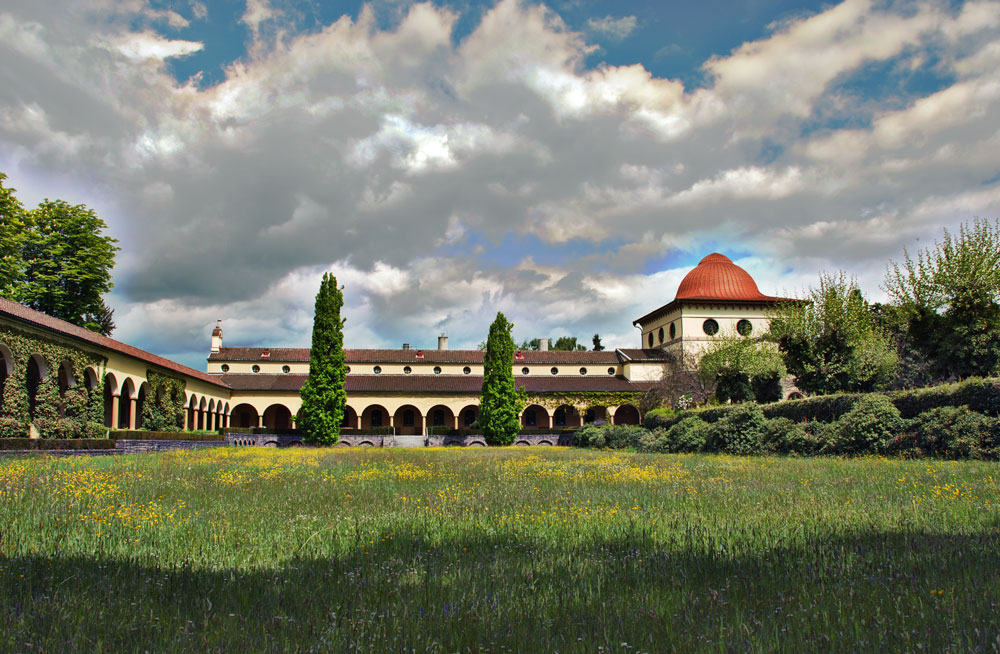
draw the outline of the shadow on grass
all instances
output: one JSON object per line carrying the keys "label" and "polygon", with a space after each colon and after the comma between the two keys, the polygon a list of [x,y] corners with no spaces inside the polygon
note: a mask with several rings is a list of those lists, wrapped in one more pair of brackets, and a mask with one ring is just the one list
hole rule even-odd
{"label": "shadow on grass", "polygon": [[207,571],[178,566],[170,568],[102,558],[17,556],[0,558],[0,651],[155,651],[159,652],[314,651],[576,651],[763,650],[796,651],[882,649],[894,651],[932,650],[989,651],[1000,644],[999,528],[982,532],[952,537],[926,533],[865,533],[833,539],[815,539],[754,554],[730,550],[726,542],[709,542],[693,531],[678,536],[678,546],[666,551],[649,541],[590,541],[559,550],[541,542],[481,539],[435,545],[412,533],[339,557],[295,558],[273,569]]}

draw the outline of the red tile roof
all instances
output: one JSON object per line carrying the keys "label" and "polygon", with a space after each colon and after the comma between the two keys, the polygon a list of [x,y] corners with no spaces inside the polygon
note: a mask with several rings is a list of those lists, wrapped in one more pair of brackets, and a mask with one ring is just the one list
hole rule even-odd
{"label": "red tile roof", "polygon": [[[407,394],[430,393],[480,394],[483,376],[461,375],[359,375],[349,374],[346,379],[346,389],[347,393],[403,393]],[[515,376],[516,385],[532,393],[561,392],[642,392],[648,390],[652,384],[648,382],[630,382],[622,377],[594,375],[577,377],[563,376]],[[221,379],[236,391],[249,391],[297,392],[305,382],[307,375],[299,374],[225,374]]]}
{"label": "red tile roof", "polygon": [[227,388],[218,376],[199,371],[94,332],[48,315],[4,298],[0,298],[0,316],[6,316],[85,343],[92,346],[141,360],[146,363],[220,387]]}
{"label": "red tile roof", "polygon": [[765,301],[778,299],[760,293],[755,281],[744,269],[735,264],[727,257],[717,252],[703,258],[696,267],[689,272],[679,285],[675,299],[702,300],[718,300]]}
{"label": "red tile roof", "polygon": [[[347,364],[364,363],[454,363],[482,364],[485,352],[480,350],[348,349],[344,351]],[[210,354],[209,361],[239,361],[308,362],[310,350],[306,348],[222,347],[219,352]],[[616,351],[544,351],[526,350],[521,352],[522,358],[514,358],[515,363],[599,365],[620,363]],[[269,356],[261,356],[269,350]]]}

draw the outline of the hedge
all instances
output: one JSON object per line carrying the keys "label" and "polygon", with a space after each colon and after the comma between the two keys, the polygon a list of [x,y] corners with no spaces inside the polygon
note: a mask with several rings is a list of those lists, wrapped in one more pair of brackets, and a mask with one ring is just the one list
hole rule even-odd
{"label": "hedge", "polygon": [[[230,427],[226,427],[221,430],[223,435],[230,434],[239,434],[252,435],[257,434],[280,435],[285,435],[302,436],[303,434],[299,429],[283,429],[263,427],[252,427],[248,428]],[[359,432],[344,429],[341,433],[357,433]]]}
{"label": "hedge", "polygon": [[[966,381],[924,388],[886,393],[904,419],[910,419],[934,408],[968,406],[970,410],[994,417],[1000,416],[1000,378],[973,378]],[[795,422],[817,421],[829,423],[835,422],[851,411],[866,394],[858,393],[817,396],[762,405],[764,416],[769,419],[787,418]],[[671,427],[684,417],[694,415],[711,425],[736,409],[738,405],[728,405],[687,410],[665,418],[660,413],[645,421],[645,426],[650,429]]]}
{"label": "hedge", "polygon": [[41,451],[64,450],[102,450],[115,448],[115,440],[107,439],[62,439],[56,440],[50,439],[10,438],[0,439],[0,450],[7,451]]}
{"label": "hedge", "polygon": [[224,437],[218,433],[162,431],[124,430],[110,430],[110,439],[115,440],[151,440],[174,441],[223,441]]}

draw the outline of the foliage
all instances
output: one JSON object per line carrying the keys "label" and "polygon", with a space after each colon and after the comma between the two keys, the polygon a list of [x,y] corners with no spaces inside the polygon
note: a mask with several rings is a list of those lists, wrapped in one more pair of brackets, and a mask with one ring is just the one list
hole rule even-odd
{"label": "foliage", "polygon": [[966,377],[976,375],[986,376],[1000,372],[1000,218],[992,221],[974,218],[971,224],[963,223],[956,238],[945,229],[943,239],[932,247],[919,251],[915,260],[905,251],[902,265],[893,263],[887,272],[885,290],[898,305],[907,323],[908,333],[919,350],[932,361],[935,372],[941,376]]}
{"label": "foliage", "polygon": [[551,349],[558,351],[582,351],[587,349],[583,344],[577,344],[577,337],[561,336],[552,343]]}
{"label": "foliage", "polygon": [[639,406],[640,410],[644,413],[659,407],[667,407],[675,409],[683,409],[704,404],[715,392],[715,383],[713,379],[704,380],[699,371],[699,358],[691,353],[679,358],[667,352],[667,359],[664,363],[660,379],[653,384],[643,396]]}
{"label": "foliage", "polygon": [[81,439],[77,438],[57,440],[51,439],[32,439],[24,437],[16,437],[14,438],[0,438],[0,451],[43,451],[66,450],[103,450],[114,449],[115,445],[113,440],[102,438],[91,438]]}
{"label": "foliage", "polygon": [[836,275],[821,274],[819,288],[810,288],[806,302],[789,302],[779,305],[771,319],[771,336],[778,344],[788,371],[796,377],[796,385],[807,393],[824,394],[848,391],[870,391],[887,387],[895,377],[898,360],[893,343],[868,305],[855,281],[840,273]]}
{"label": "foliage", "polygon": [[937,407],[920,414],[909,422],[903,433],[893,440],[890,451],[897,453],[909,453],[921,456],[931,456],[956,459],[997,458],[996,450],[1000,442],[1000,420],[971,410],[966,406],[953,407]]}
{"label": "foliage", "polygon": [[112,288],[111,273],[118,248],[115,239],[101,234],[107,227],[94,211],[82,205],[70,205],[66,202],[45,200],[35,209],[24,213],[25,234],[20,253],[22,270],[22,279],[0,290],[4,295],[51,316],[97,331],[114,326],[102,296]]}
{"label": "foliage", "polygon": [[706,446],[709,450],[741,455],[758,454],[761,450],[761,439],[767,421],[759,405],[752,403],[746,403],[735,408],[726,416],[712,425]]}
{"label": "foliage", "polygon": [[605,347],[602,344],[601,339],[599,334],[595,333],[592,340],[592,346],[593,344],[592,351],[604,351]]}
{"label": "foliage", "polygon": [[143,429],[141,430],[110,430],[107,437],[113,440],[155,440],[178,441],[221,441],[225,438],[217,432],[165,431],[149,430]]}
{"label": "foliage", "polygon": [[343,300],[342,288],[338,287],[336,278],[331,273],[325,273],[316,299],[310,358],[309,375],[300,392],[302,404],[297,417],[297,427],[305,433],[309,442],[327,445],[335,444],[339,439],[339,432],[346,405],[346,368],[343,344],[343,328],[345,320],[340,317]]}
{"label": "foliage", "polygon": [[170,376],[151,370],[147,370],[146,376],[148,391],[142,405],[140,422],[142,429],[154,431],[178,431],[183,429],[185,424],[185,392],[186,384],[183,379]]}
{"label": "foliage", "polygon": [[490,328],[484,359],[484,374],[481,391],[479,422],[489,444],[510,445],[521,428],[519,416],[525,402],[525,394],[516,388],[511,363],[514,356],[514,344],[511,333],[513,326],[500,311]]}
{"label": "foliage", "polygon": [[12,188],[3,186],[6,175],[0,171],[0,294],[9,297],[10,291],[20,284],[23,274],[23,264],[21,253],[26,233],[24,222],[25,211],[23,206],[17,199]]}
{"label": "foliage", "polygon": [[870,394],[862,397],[849,412],[837,421],[837,432],[839,437],[837,448],[839,452],[849,454],[885,453],[891,442],[902,429],[905,423],[899,412],[888,396],[880,394]]}
{"label": "foliage", "polygon": [[671,408],[665,407],[659,407],[645,412],[643,416],[643,425],[648,429],[653,430],[662,427],[667,427],[676,422],[678,412]]}
{"label": "foliage", "polygon": [[621,406],[627,404],[635,405],[642,399],[642,394],[638,392],[620,391],[565,391],[540,394],[523,394],[523,400],[524,406],[536,404],[551,409],[555,409],[561,406],[571,406],[579,410],[583,410],[595,407]]}
{"label": "foliage", "polygon": [[818,453],[821,449],[821,444],[807,428],[804,423],[795,422],[787,418],[774,418],[767,421],[761,433],[761,443],[763,451],[769,453],[811,455]]}
{"label": "foliage", "polygon": [[755,388],[765,388],[769,380],[778,379],[785,374],[785,368],[781,356],[772,343],[760,339],[744,337],[735,331],[731,333],[718,335],[714,337],[700,359],[699,366],[699,374],[706,383],[714,382],[716,389],[715,393],[720,402],[744,402],[753,400]]}
{"label": "foliage", "polygon": [[761,404],[776,402],[782,400],[783,390],[781,381],[782,373],[776,370],[771,372],[755,376],[751,380],[751,386],[754,400]]}
{"label": "foliage", "polygon": [[696,452],[705,449],[711,430],[711,426],[695,416],[687,416],[666,430],[666,438],[671,452]]}

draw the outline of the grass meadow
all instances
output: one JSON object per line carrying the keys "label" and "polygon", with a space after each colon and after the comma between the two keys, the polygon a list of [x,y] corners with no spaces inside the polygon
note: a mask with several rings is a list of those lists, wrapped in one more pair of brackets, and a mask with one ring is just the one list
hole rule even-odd
{"label": "grass meadow", "polygon": [[240,652],[245,651],[416,652],[912,651],[996,651],[1000,645],[1000,470],[997,463],[858,459],[744,458],[696,455],[651,455],[543,448],[449,449],[221,449],[109,457],[41,457],[0,459],[0,650],[23,652]]}

